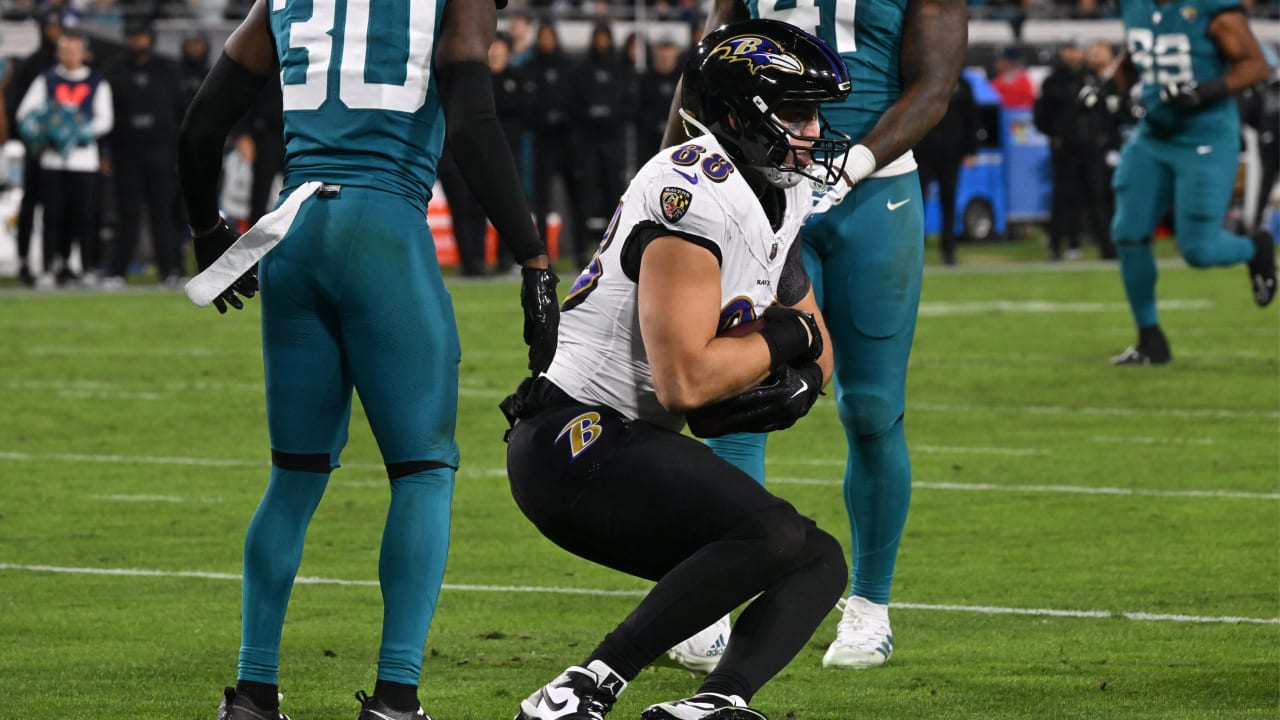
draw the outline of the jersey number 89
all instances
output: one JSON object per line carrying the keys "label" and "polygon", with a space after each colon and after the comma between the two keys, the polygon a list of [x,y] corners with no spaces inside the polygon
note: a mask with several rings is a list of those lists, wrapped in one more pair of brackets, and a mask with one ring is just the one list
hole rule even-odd
{"label": "jersey number 89", "polygon": [[1151,30],[1143,28],[1133,28],[1128,31],[1126,40],[1131,60],[1136,68],[1140,71],[1142,82],[1149,84],[1154,83],[1162,85],[1189,81],[1193,80],[1190,38],[1182,33],[1155,35]]}
{"label": "jersey number 89", "polygon": [[[337,0],[311,0],[311,17],[290,24],[283,66],[283,110],[316,110],[328,99],[330,69],[334,59],[334,37],[341,35],[341,45],[337,89],[340,101],[350,110],[387,110],[413,113],[424,106],[427,93],[436,20],[437,0],[409,0],[407,26],[400,12],[393,12],[396,4],[366,0],[346,0],[343,28],[336,27]],[[299,0],[271,0],[272,13],[282,11]],[[376,39],[374,51],[370,52],[370,38]]]}

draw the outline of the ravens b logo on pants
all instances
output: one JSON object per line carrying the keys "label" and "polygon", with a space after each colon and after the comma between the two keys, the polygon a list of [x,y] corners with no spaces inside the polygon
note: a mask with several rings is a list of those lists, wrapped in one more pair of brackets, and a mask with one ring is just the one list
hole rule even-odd
{"label": "ravens b logo on pants", "polygon": [[602,436],[603,429],[600,423],[600,417],[599,413],[592,411],[581,414],[569,421],[562,429],[556,439],[556,443],[567,436],[571,453],[571,460],[576,458]]}

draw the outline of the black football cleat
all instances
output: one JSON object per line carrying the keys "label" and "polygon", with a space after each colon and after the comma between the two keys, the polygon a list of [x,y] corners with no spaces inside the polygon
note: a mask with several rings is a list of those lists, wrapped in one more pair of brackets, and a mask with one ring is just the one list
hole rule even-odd
{"label": "black football cleat", "polygon": [[265,709],[258,706],[247,696],[239,694],[231,687],[226,687],[224,691],[224,696],[217,713],[217,720],[290,720],[288,716],[280,713],[278,709]]}
{"label": "black football cleat", "polygon": [[1267,231],[1260,231],[1251,236],[1255,247],[1255,254],[1248,264],[1251,288],[1255,303],[1260,307],[1264,307],[1272,301],[1277,293],[1277,276],[1274,238]]}
{"label": "black football cleat", "polygon": [[514,720],[602,720],[611,709],[628,683],[602,662],[596,659],[584,667],[574,666],[568,668],[552,682],[542,687],[522,702]]}
{"label": "black football cleat", "polygon": [[362,690],[355,693],[355,697],[361,704],[361,710],[356,720],[432,720],[420,706],[415,711],[402,711],[393,709],[376,696],[370,696]]}
{"label": "black football cleat", "polygon": [[1158,325],[1139,329],[1139,342],[1111,359],[1111,365],[1161,365],[1171,363],[1172,357],[1167,340]]}
{"label": "black football cleat", "polygon": [[718,714],[732,710],[740,710],[755,714],[741,716],[753,720],[761,716],[758,712],[746,707],[741,698],[714,693],[701,693],[692,697],[656,704],[649,707],[641,714],[641,720],[704,720],[708,718],[720,718],[720,720],[736,720],[738,716]]}

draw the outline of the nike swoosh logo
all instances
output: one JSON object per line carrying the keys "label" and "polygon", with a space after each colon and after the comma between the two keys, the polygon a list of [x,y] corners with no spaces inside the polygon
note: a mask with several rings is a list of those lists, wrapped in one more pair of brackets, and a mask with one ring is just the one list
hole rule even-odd
{"label": "nike swoosh logo", "polygon": [[558,702],[552,697],[552,693],[548,691],[544,691],[542,700],[546,707],[555,712],[559,712],[565,709],[569,701],[574,695],[571,690],[562,700]]}
{"label": "nike swoosh logo", "polygon": [[808,387],[807,381],[801,379],[801,384],[799,389],[791,396],[787,399],[792,399],[798,396],[807,391]]}
{"label": "nike swoosh logo", "polygon": [[893,211],[902,206],[910,202],[910,198],[908,198],[903,200],[896,203],[891,201],[887,201],[886,206],[889,211]]}
{"label": "nike swoosh logo", "polygon": [[672,168],[675,172],[690,182],[690,184],[696,185],[698,182],[698,175],[686,173],[678,169]]}
{"label": "nike swoosh logo", "polygon": [[379,718],[383,718],[385,720],[394,720],[394,718],[380,712],[370,709],[367,712]]}

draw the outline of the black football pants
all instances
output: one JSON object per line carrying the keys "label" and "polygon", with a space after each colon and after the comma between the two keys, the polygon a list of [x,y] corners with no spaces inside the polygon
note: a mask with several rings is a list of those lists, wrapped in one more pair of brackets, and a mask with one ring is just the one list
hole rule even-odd
{"label": "black football pants", "polygon": [[700,691],[740,695],[747,700],[800,651],[845,589],[847,569],[842,548],[833,537],[696,440],[642,421],[627,421],[605,406],[558,405],[517,423],[509,436],[508,472],[514,500],[545,536],[566,550],[591,561],[658,582],[631,614],[605,638],[587,660],[601,659],[628,680],[664,652],[754,597],[735,624],[728,648],[717,669],[707,678]]}

